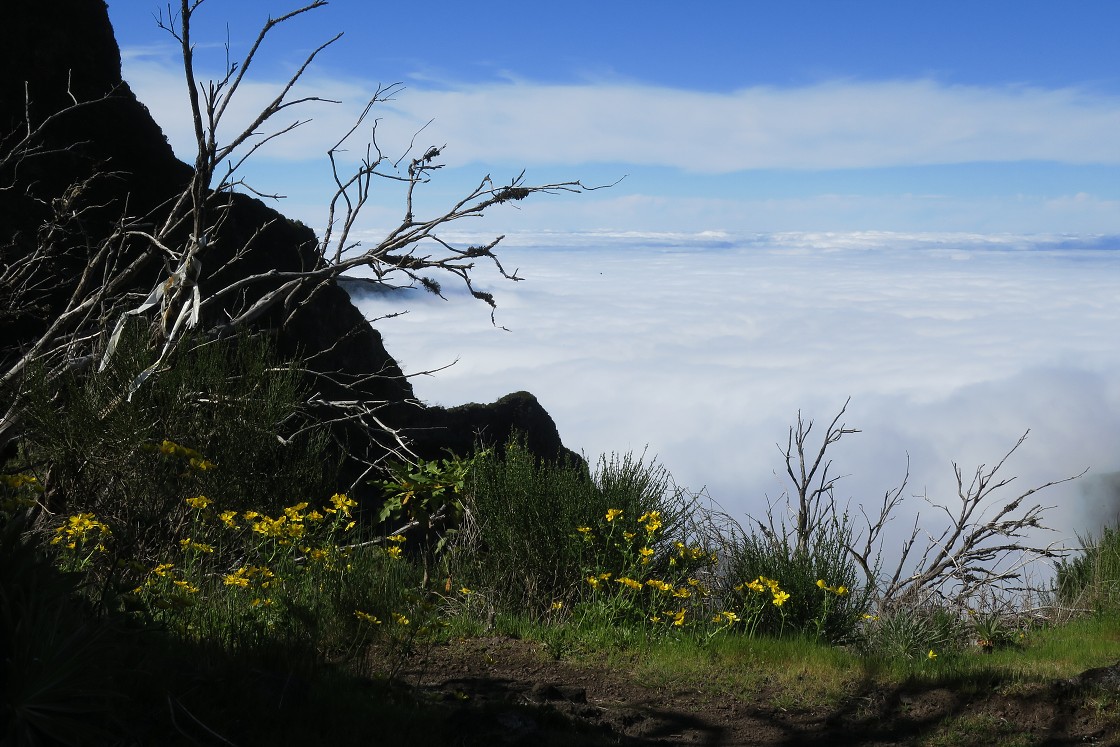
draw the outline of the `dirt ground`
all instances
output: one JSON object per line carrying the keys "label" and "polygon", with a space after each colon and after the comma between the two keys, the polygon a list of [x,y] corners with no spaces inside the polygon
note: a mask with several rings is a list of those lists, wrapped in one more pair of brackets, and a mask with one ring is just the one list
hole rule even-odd
{"label": "dirt ground", "polygon": [[746,700],[721,691],[646,686],[624,669],[550,659],[540,644],[507,637],[487,637],[427,648],[406,660],[394,679],[414,697],[432,705],[443,723],[443,742],[449,745],[709,745],[718,746],[867,745],[1029,745],[1120,744],[1115,709],[1120,708],[1120,665],[1090,671],[1069,680],[966,698],[945,687],[883,691],[870,685],[850,695],[839,707],[813,709],[775,705],[791,699],[762,691]]}

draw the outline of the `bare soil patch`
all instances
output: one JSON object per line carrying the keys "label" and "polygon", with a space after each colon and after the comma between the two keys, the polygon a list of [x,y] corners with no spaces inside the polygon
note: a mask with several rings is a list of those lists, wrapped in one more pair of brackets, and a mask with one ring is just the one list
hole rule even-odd
{"label": "bare soil patch", "polygon": [[966,694],[953,688],[906,685],[889,691],[870,683],[857,686],[835,707],[778,705],[791,702],[790,694],[763,689],[747,698],[716,689],[648,685],[623,667],[552,659],[540,643],[498,636],[463,640],[426,648],[407,658],[393,682],[411,698],[430,706],[448,745],[709,745],[718,746],[867,745],[1037,745],[1120,744],[1120,663],[1067,680],[1042,685],[995,687],[987,692]]}

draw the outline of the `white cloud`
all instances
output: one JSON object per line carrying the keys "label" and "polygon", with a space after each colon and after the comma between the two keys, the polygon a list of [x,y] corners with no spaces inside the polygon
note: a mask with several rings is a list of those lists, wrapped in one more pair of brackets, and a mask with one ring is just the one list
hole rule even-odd
{"label": "white cloud", "polygon": [[[379,108],[388,137],[403,147],[417,129],[433,118],[424,141],[452,144],[446,155],[451,166],[475,162],[566,165],[614,163],[670,167],[706,173],[722,173],[761,168],[844,169],[991,161],[1048,160],[1075,164],[1120,163],[1120,98],[1076,89],[951,86],[928,80],[871,82],[842,80],[795,88],[754,87],[730,93],[710,93],[632,84],[549,85],[523,81],[454,86],[435,90],[419,85]],[[270,157],[289,159],[318,158],[354,120],[376,85],[365,81],[310,77],[298,91],[344,102],[341,106],[311,106],[300,111],[316,120],[269,149]],[[190,132],[179,70],[140,50],[124,50],[124,74],[179,149],[189,142]],[[257,81],[248,84],[229,120],[243,123],[281,88],[282,81]]]}
{"label": "white cloud", "polygon": [[1070,89],[1052,90],[1022,87],[988,88],[944,85],[928,80],[877,82],[838,81],[798,88],[750,88],[725,95],[636,85],[540,85],[527,82],[483,85],[443,91],[416,90],[401,99],[395,107],[416,120],[437,117],[431,133],[456,145],[456,151],[477,160],[558,163],[616,162],[674,167],[715,174],[761,168],[843,169],[990,161],[1051,160],[1072,163],[1120,163],[1120,144],[1113,135],[1120,125],[1120,99]]}

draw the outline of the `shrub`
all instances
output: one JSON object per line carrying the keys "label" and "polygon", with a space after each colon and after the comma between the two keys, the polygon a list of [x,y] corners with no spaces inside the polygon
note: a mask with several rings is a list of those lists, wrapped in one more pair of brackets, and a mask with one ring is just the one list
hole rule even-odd
{"label": "shrub", "polygon": [[[513,438],[500,453],[491,451],[476,461],[468,477],[465,525],[451,557],[450,575],[463,582],[487,591],[494,608],[518,611],[550,611],[554,603],[569,604],[584,596],[590,571],[616,573],[633,565],[643,546],[655,555],[646,565],[652,570],[668,564],[676,542],[692,543],[699,530],[695,524],[695,497],[673,485],[669,473],[660,465],[632,455],[602,457],[590,473],[582,463],[543,463],[527,450],[523,439]],[[658,531],[649,534],[635,527],[633,537],[625,538],[626,530],[612,531],[624,522],[632,523],[657,511]],[[621,521],[606,520],[609,512]]]}
{"label": "shrub", "polygon": [[859,584],[860,573],[846,549],[851,541],[851,530],[846,516],[829,518],[812,534],[807,548],[799,553],[784,525],[772,530],[759,523],[757,532],[737,534],[729,543],[723,577],[722,594],[726,608],[738,611],[750,633],[783,634],[806,634],[834,643],[849,641],[854,636],[868,607],[873,590]]}
{"label": "shrub", "polygon": [[1055,593],[1060,604],[1064,606],[1101,612],[1120,610],[1120,527],[1103,527],[1099,536],[1095,537],[1091,534],[1079,537],[1083,550],[1072,558],[1059,561],[1056,568]]}
{"label": "shrub", "polygon": [[916,661],[926,658],[932,658],[959,649],[969,634],[970,628],[960,617],[944,607],[932,604],[920,604],[913,606],[896,606],[877,615],[867,615],[858,640],[859,647],[865,655],[876,656],[891,660],[903,660]]}

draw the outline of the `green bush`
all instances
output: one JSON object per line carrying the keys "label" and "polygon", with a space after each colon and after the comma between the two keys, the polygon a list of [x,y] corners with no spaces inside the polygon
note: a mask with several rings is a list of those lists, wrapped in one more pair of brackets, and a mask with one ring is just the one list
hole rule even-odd
{"label": "green bush", "polygon": [[[585,593],[589,571],[607,569],[614,573],[632,565],[641,547],[649,546],[657,556],[648,566],[652,570],[668,563],[676,541],[688,541],[695,530],[692,496],[674,487],[665,468],[634,455],[602,457],[590,473],[582,463],[544,463],[527,450],[523,440],[514,438],[501,453],[489,452],[475,462],[468,478],[466,516],[461,533],[451,556],[450,575],[459,583],[485,591],[493,609],[543,614],[557,603],[569,605]],[[623,520],[632,523],[652,512],[658,512],[658,529],[651,545],[644,530],[626,541],[621,530],[614,536],[588,537],[602,525],[620,526]],[[622,518],[617,525],[605,520],[608,513]]]}
{"label": "green bush", "polygon": [[960,649],[970,633],[970,627],[960,617],[949,610],[936,605],[898,606],[877,616],[867,616],[857,643],[864,655],[880,657],[889,660],[917,661],[926,658],[934,658]]}
{"label": "green bush", "polygon": [[1056,568],[1055,593],[1061,605],[1078,609],[1090,609],[1100,613],[1120,610],[1120,527],[1104,527],[1097,538],[1091,534],[1079,537],[1083,550],[1072,558],[1059,561]]}
{"label": "green bush", "polygon": [[851,529],[846,516],[828,519],[811,536],[806,551],[798,552],[790,532],[783,525],[774,531],[759,526],[758,531],[739,534],[729,543],[722,592],[727,609],[738,610],[752,633],[810,635],[833,643],[846,642],[853,638],[868,608],[873,590],[859,584],[860,572],[847,549],[851,541]]}

